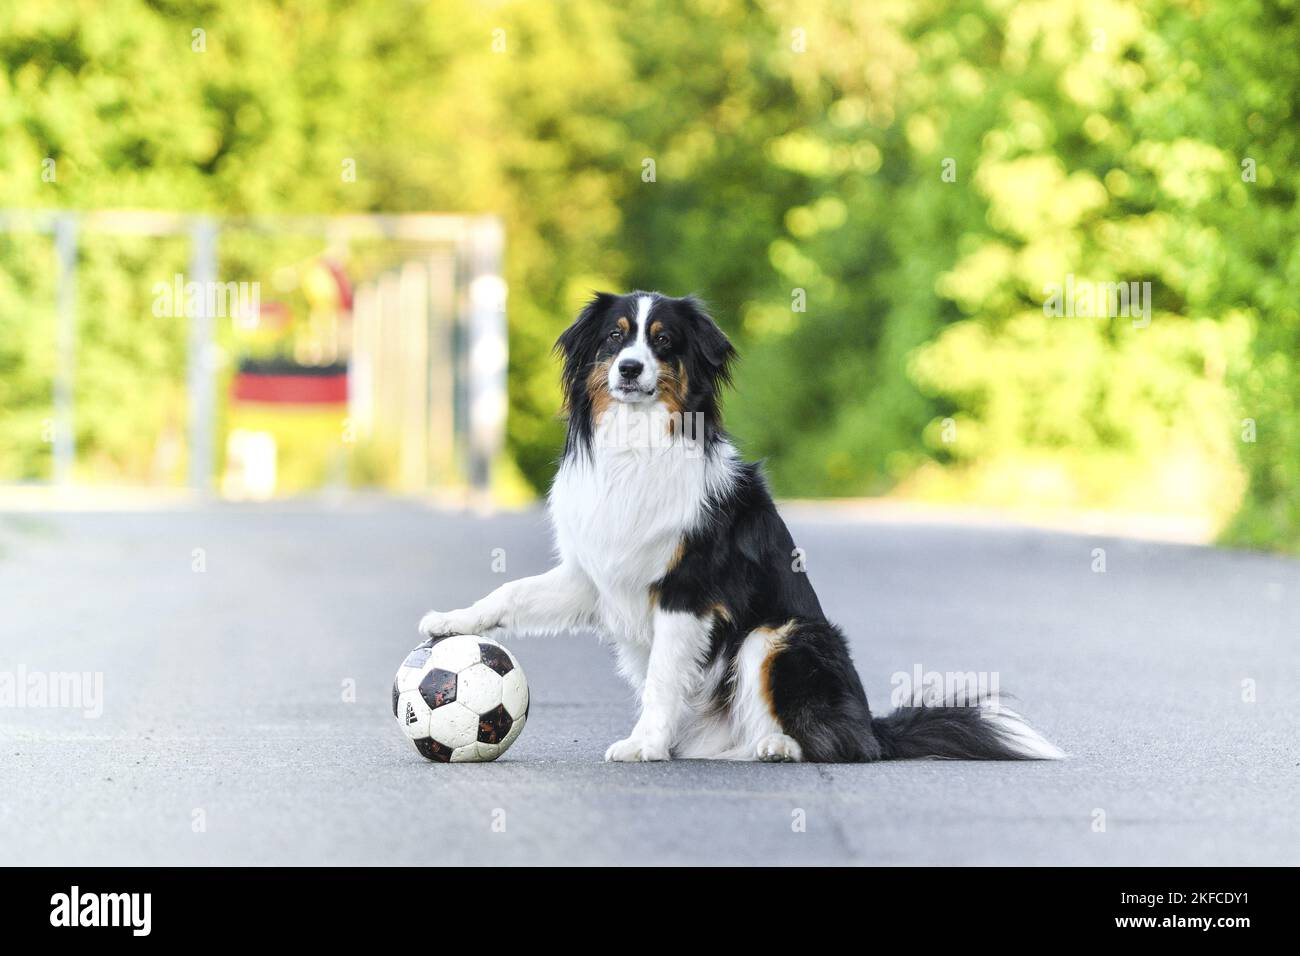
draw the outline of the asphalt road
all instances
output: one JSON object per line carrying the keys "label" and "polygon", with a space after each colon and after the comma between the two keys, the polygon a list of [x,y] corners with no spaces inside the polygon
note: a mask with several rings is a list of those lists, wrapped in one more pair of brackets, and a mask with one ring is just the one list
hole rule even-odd
{"label": "asphalt road", "polygon": [[[856,519],[836,510],[793,508],[790,522],[827,612],[846,629],[875,711],[887,711],[892,673],[922,670],[994,672],[1021,712],[1071,756],[1061,763],[906,762],[843,766],[698,763],[605,765],[602,751],[631,727],[634,706],[605,649],[588,635],[512,641],[533,690],[530,723],[514,748],[494,765],[436,765],[425,762],[401,735],[389,711],[391,676],[412,644],[421,612],[463,605],[506,579],[492,570],[493,549],[503,549],[509,576],[536,573],[549,565],[549,544],[540,512],[483,518],[388,502],[110,514],[0,514],[0,673],[102,672],[102,716],[67,708],[0,707],[0,864],[496,864],[509,863],[1300,864],[1300,707],[1300,562],[1249,554],[1017,529],[882,523]],[[1106,573],[1094,572],[1094,548],[1105,548]]]}

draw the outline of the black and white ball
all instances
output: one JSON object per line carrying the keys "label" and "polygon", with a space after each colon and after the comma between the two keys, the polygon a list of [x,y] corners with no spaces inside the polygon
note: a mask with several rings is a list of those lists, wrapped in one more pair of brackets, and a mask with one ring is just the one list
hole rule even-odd
{"label": "black and white ball", "polygon": [[522,732],[528,715],[529,695],[525,676],[513,654],[499,643],[485,637],[464,635],[426,640],[412,650],[399,668],[392,689],[393,713],[402,729],[423,756],[435,762],[477,762],[494,760],[508,749]]}

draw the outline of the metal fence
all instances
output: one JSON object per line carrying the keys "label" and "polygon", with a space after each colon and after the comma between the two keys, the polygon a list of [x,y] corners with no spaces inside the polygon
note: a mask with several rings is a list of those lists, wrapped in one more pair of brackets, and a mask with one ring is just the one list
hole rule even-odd
{"label": "metal fence", "polygon": [[[79,244],[91,235],[189,237],[189,280],[204,285],[218,282],[221,241],[232,234],[320,239],[337,252],[358,243],[389,241],[400,244],[403,258],[368,275],[354,275],[348,384],[348,415],[356,435],[396,449],[395,487],[409,491],[460,483],[485,492],[504,445],[507,348],[502,226],[495,217],[445,214],[230,217],[159,211],[0,210],[0,232],[34,232],[53,236],[57,270],[55,304],[57,357],[53,379],[53,481],[70,483],[76,458],[76,376],[79,326],[77,284]],[[217,441],[216,327],[211,308],[201,303],[187,315],[188,486],[198,493],[214,490]]]}

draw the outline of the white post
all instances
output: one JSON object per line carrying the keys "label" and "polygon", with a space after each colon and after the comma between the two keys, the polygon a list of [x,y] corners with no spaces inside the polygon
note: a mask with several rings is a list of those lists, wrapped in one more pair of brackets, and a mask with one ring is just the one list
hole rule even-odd
{"label": "white post", "polygon": [[189,281],[198,283],[197,307],[191,316],[188,353],[189,439],[189,486],[201,495],[209,492],[212,486],[215,438],[214,349],[214,323],[209,307],[211,290],[217,274],[217,224],[209,216],[193,220],[191,231],[192,249]]}
{"label": "white post", "polygon": [[430,331],[429,357],[427,373],[429,382],[429,409],[428,442],[431,478],[434,483],[443,486],[454,483],[455,471],[457,427],[456,416],[457,389],[456,316],[456,260],[449,250],[443,249],[430,255],[427,262],[429,279],[430,301],[429,327]]}
{"label": "white post", "polygon": [[349,362],[349,412],[357,437],[369,439],[373,436],[375,425],[375,406],[378,321],[378,292],[373,282],[361,282],[353,288],[352,329],[353,341]]}
{"label": "white post", "polygon": [[501,223],[494,218],[484,217],[472,221],[464,250],[467,259],[468,289],[468,425],[469,477],[471,486],[484,503],[490,501],[492,468],[504,445],[507,404],[507,371],[508,349],[506,317],[506,285],[502,275],[504,238]]}
{"label": "white post", "polygon": [[428,277],[423,265],[413,259],[401,265],[398,277],[398,340],[400,344],[399,365],[393,370],[399,381],[399,401],[396,411],[400,440],[398,449],[400,485],[405,491],[424,491],[428,482],[428,418],[429,390]]}
{"label": "white post", "polygon": [[74,386],[75,376],[77,331],[76,283],[78,223],[73,213],[58,214],[54,224],[55,242],[58,264],[57,297],[57,367],[54,384],[53,461],[55,482],[61,486],[71,483],[75,454]]}

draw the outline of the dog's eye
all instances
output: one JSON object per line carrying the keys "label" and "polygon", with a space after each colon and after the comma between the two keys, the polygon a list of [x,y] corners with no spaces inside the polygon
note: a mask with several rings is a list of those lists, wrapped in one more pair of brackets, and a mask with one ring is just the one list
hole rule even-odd
{"label": "dog's eye", "polygon": [[661,333],[654,337],[654,344],[659,347],[668,347],[670,340],[668,335]]}
{"label": "dog's eye", "polygon": [[624,333],[618,329],[614,329],[609,334],[609,340],[615,342],[621,342],[624,337]]}

